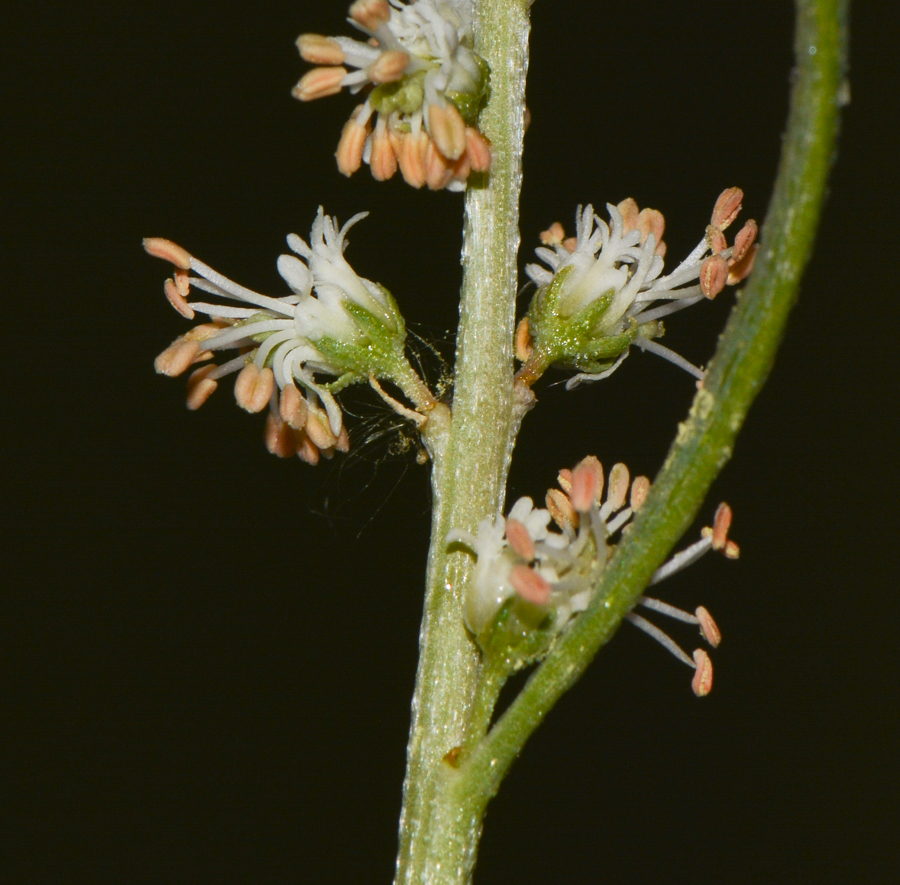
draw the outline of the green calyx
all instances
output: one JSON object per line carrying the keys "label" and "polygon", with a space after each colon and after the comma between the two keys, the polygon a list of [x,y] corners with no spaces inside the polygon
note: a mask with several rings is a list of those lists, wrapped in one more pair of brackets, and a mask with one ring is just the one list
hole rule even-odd
{"label": "green calyx", "polygon": [[332,392],[337,392],[352,383],[366,380],[373,375],[378,378],[393,379],[406,374],[408,365],[405,354],[405,325],[395,301],[387,289],[379,287],[388,302],[384,317],[378,316],[354,302],[345,302],[343,308],[352,319],[359,332],[358,339],[351,341],[324,336],[314,341],[314,345],[333,365],[344,373],[335,381],[325,386]]}
{"label": "green calyx", "polygon": [[424,101],[424,87],[425,71],[420,71],[397,81],[380,85],[374,88],[368,98],[369,104],[378,112],[386,115],[395,112],[403,114],[412,114],[420,109]]}
{"label": "green calyx", "polygon": [[538,291],[529,308],[528,321],[536,360],[546,367],[553,364],[585,372],[598,373],[612,366],[617,358],[628,349],[637,337],[654,338],[662,335],[662,323],[638,324],[632,319],[623,331],[612,333],[604,330],[606,314],[615,297],[615,290],[611,289],[592,301],[589,305],[574,313],[566,313],[563,308],[563,291],[566,280],[576,268],[569,266],[559,271],[549,285]]}
{"label": "green calyx", "polygon": [[446,96],[457,108],[466,123],[472,125],[476,122],[479,114],[490,96],[490,70],[488,64],[479,56],[473,54],[479,69],[479,75],[475,90],[471,92],[461,92],[447,91]]}
{"label": "green calyx", "polygon": [[505,602],[489,625],[478,638],[486,659],[509,675],[543,658],[549,650],[558,634],[554,629],[556,612],[526,602],[518,597],[512,597]]}
{"label": "green calyx", "polygon": [[[388,115],[396,112],[402,115],[412,115],[422,108],[425,98],[424,83],[426,71],[420,70],[397,81],[379,85],[373,89],[368,98],[368,102],[378,113]],[[467,124],[474,125],[490,94],[490,74],[488,64],[478,56],[474,56],[479,69],[475,87],[472,91],[447,91],[444,96],[454,104]]]}

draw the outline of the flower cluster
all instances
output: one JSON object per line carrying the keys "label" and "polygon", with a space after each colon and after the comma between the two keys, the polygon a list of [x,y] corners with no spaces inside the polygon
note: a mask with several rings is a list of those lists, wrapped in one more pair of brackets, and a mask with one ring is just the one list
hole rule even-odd
{"label": "flower cluster", "polygon": [[747,221],[729,247],[724,234],[739,213],[744,194],[737,188],[726,189],[717,200],[705,236],[687,258],[671,272],[662,276],[665,251],[663,214],[653,209],[640,210],[630,197],[616,206],[608,204],[609,225],[594,214],[593,206],[579,207],[576,217],[576,236],[567,239],[559,222],[541,235],[544,245],[535,252],[549,268],[529,263],[525,272],[539,288],[517,334],[517,355],[524,365],[518,377],[530,384],[553,363],[579,370],[566,387],[607,377],[622,363],[632,345],[661,355],[702,380],[704,372],[655,341],[664,334],[661,318],[705,299],[712,299],[727,285],[737,284],[751,272],[755,258],[757,226],[753,220]]}
{"label": "flower cluster", "polygon": [[356,0],[349,9],[349,22],[370,38],[365,42],[349,38],[302,34],[296,42],[303,59],[317,66],[303,76],[292,92],[297,99],[307,101],[334,94],[346,87],[355,94],[370,86],[365,102],[356,107],[344,128],[336,155],[339,170],[349,177],[365,160],[376,180],[388,180],[399,170],[404,179],[415,188],[462,190],[471,172],[485,172],[492,162],[488,144],[475,125],[488,90],[488,65],[472,50],[472,0],[419,0],[408,5],[397,0]]}
{"label": "flower cluster", "polygon": [[[171,305],[189,320],[202,313],[210,319],[175,340],[155,361],[156,371],[174,377],[201,363],[188,378],[188,408],[198,409],[216,389],[220,378],[237,372],[234,390],[237,403],[250,413],[270,409],[266,426],[266,445],[272,453],[284,457],[295,454],[310,463],[348,449],[349,441],[335,393],[352,382],[386,377],[404,387],[412,371],[404,355],[405,326],[394,299],[384,287],[358,276],[344,258],[347,231],[368,213],[358,214],[342,227],[320,208],[308,243],[293,233],[287,240],[294,254],[281,255],[276,266],[293,294],[276,298],[257,293],[231,281],[167,239],[149,238],[143,242],[147,253],[171,262],[176,268],[163,289]],[[187,301],[192,287],[244,306]],[[237,349],[238,355],[220,364],[209,363],[218,352]],[[335,380],[320,380],[322,374]]]}
{"label": "flower cluster", "polygon": [[[465,602],[465,621],[487,655],[501,654],[511,671],[541,657],[574,616],[586,609],[611,552],[615,536],[623,530],[646,498],[651,483],[645,476],[632,479],[626,466],[620,463],[610,469],[604,490],[604,471],[598,459],[588,456],[573,469],[559,472],[560,489],[551,489],[546,496],[547,509],[537,509],[530,498],[520,498],[506,516],[481,521],[475,535],[457,528],[448,534],[447,543],[459,543],[470,549],[477,558]],[[727,538],[732,511],[724,504],[719,507],[713,527],[704,530],[701,540],[677,554],[653,574],[652,585],[688,566],[710,550],[718,550],[735,559],[739,548]],[[709,693],[712,685],[712,666],[707,652],[698,648],[691,657],[655,625],[631,612],[627,619],[662,643],[665,647],[694,670],[693,691],[699,696]],[[701,606],[692,614],[645,595],[638,603],[644,607],[698,626],[704,639],[714,648],[720,641],[719,630],[706,609]],[[561,531],[548,528],[552,519]]]}

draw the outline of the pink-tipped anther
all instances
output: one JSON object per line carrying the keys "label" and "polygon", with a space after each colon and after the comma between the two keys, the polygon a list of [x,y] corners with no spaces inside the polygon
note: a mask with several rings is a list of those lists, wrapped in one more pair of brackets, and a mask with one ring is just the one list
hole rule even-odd
{"label": "pink-tipped anther", "polygon": [[317,409],[310,408],[305,428],[306,433],[314,445],[321,451],[335,448],[337,438],[330,426],[328,418],[325,414]]}
{"label": "pink-tipped anther", "polygon": [[188,410],[196,410],[206,402],[218,386],[217,381],[206,377],[218,367],[214,365],[208,365],[195,370],[189,377],[187,383],[187,394],[186,403]]}
{"label": "pink-tipped anther", "polygon": [[461,157],[452,164],[453,175],[452,182],[456,182],[460,184],[465,185],[472,171],[471,164],[465,152]]}
{"label": "pink-tipped anther", "polygon": [[186,298],[190,291],[190,278],[187,270],[180,268],[176,268],[173,273],[173,281],[176,288],[179,293]]}
{"label": "pink-tipped anther", "polygon": [[728,278],[728,262],[720,255],[712,255],[704,260],[701,266],[699,280],[701,291],[706,298],[713,299],[724,289]]}
{"label": "pink-tipped anther", "polygon": [[275,388],[274,374],[271,368],[266,367],[260,370],[255,363],[250,362],[240,371],[235,381],[234,391],[237,404],[242,408],[251,413],[257,413],[261,411],[268,405]]}
{"label": "pink-tipped anther", "polygon": [[651,483],[648,477],[644,476],[639,476],[634,479],[632,483],[629,504],[634,511],[638,511],[644,503],[649,492]]}
{"label": "pink-tipped anther", "polygon": [[758,226],[754,219],[749,219],[743,226],[736,236],[732,254],[732,262],[737,263],[741,261],[747,254],[756,239],[758,232]]}
{"label": "pink-tipped anther", "polygon": [[533,562],[535,555],[535,549],[533,540],[525,525],[520,521],[513,519],[507,519],[505,528],[506,530],[506,538],[511,548],[521,557],[527,562]]}
{"label": "pink-tipped anther", "polygon": [[438,149],[433,140],[429,138],[423,156],[426,175],[426,183],[429,189],[437,191],[445,189],[453,178],[453,169],[450,162]]}
{"label": "pink-tipped anther", "polygon": [[313,466],[317,465],[320,459],[320,453],[318,448],[314,445],[305,432],[295,432],[294,436],[295,450],[297,457],[304,462]]}
{"label": "pink-tipped anther", "polygon": [[366,70],[368,78],[375,84],[384,84],[399,81],[403,76],[411,57],[408,53],[402,50],[393,49],[381,53],[378,57]]}
{"label": "pink-tipped anther", "polygon": [[[664,254],[665,248],[663,242],[663,236],[665,228],[665,220],[663,214],[659,211],[654,209],[646,208],[639,213],[636,223],[636,227],[641,233],[641,245],[645,242],[648,236],[652,233],[657,244],[656,250],[656,254],[660,254]],[[661,246],[664,253],[659,252]]]}
{"label": "pink-tipped anther", "polygon": [[387,0],[357,0],[349,7],[349,17],[369,32],[375,32],[380,25],[387,23],[390,19],[391,10]]}
{"label": "pink-tipped anther", "polygon": [[740,212],[743,198],[743,192],[740,188],[732,187],[723,191],[717,199],[711,218],[711,224],[721,230],[725,230],[735,219]]}
{"label": "pink-tipped anther", "polygon": [[571,493],[573,476],[573,471],[567,468],[563,468],[558,472],[557,480],[560,486],[567,494]]}
{"label": "pink-tipped anther", "polygon": [[712,688],[713,682],[713,672],[712,663],[707,653],[701,649],[696,649],[693,653],[693,658],[695,665],[695,672],[692,682],[692,688],[696,696],[703,697],[709,694]]}
{"label": "pink-tipped anther", "polygon": [[719,551],[724,550],[728,539],[728,534],[732,520],[732,512],[730,506],[723,502],[718,507],[715,514],[714,519],[712,539],[712,549]]}
{"label": "pink-tipped anther", "polygon": [[335,67],[317,67],[307,72],[300,80],[292,90],[293,97],[301,101],[309,101],[336,94],[341,91],[343,79],[347,74],[347,70],[341,66]]}
{"label": "pink-tipped anther", "polygon": [[294,384],[287,384],[282,390],[279,403],[279,412],[282,420],[295,430],[301,430],[305,427],[308,411],[306,400]]}
{"label": "pink-tipped anther", "polygon": [[339,171],[348,177],[359,169],[363,159],[365,143],[370,131],[368,124],[362,125],[357,121],[363,106],[359,106],[353,113],[343,128],[335,156]]}
{"label": "pink-tipped anther", "polygon": [[730,285],[735,285],[748,277],[753,269],[760,245],[753,243],[748,250],[738,262],[730,262],[727,284]]}
{"label": "pink-tipped anther", "polygon": [[550,600],[552,589],[549,583],[541,576],[528,566],[517,564],[512,567],[509,574],[509,581],[518,595],[524,600],[535,605],[546,605]]}
{"label": "pink-tipped anther", "polygon": [[453,104],[449,103],[442,107],[433,103],[428,109],[428,131],[441,154],[449,160],[456,161],[463,155],[467,147],[466,128],[465,123],[457,108]]}
{"label": "pink-tipped anther", "polygon": [[180,269],[186,270],[190,269],[191,257],[186,250],[166,238],[151,237],[143,239],[143,246],[146,252],[150,255],[170,262]]}
{"label": "pink-tipped anther", "polygon": [[620,509],[624,506],[627,496],[630,482],[630,475],[627,466],[622,463],[617,463],[611,469],[609,475],[609,484],[607,496],[607,501],[612,511],[616,511]]}
{"label": "pink-tipped anther", "polygon": [[548,246],[560,245],[565,237],[565,232],[561,222],[554,222],[548,229],[540,233],[539,237],[542,244]]}
{"label": "pink-tipped anther", "polygon": [[179,337],[171,345],[158,355],[154,363],[155,372],[171,377],[175,377],[183,373],[195,360],[201,350],[199,341],[187,340],[183,337]]}
{"label": "pink-tipped anther", "polygon": [[177,312],[189,320],[194,320],[195,313],[188,303],[177,285],[175,280],[170,278],[165,281],[164,288],[164,292],[168,301]]}
{"label": "pink-tipped anther", "polygon": [[638,219],[640,212],[638,205],[634,199],[630,197],[621,201],[616,207],[623,219],[623,228],[625,232],[638,228]]}
{"label": "pink-tipped anther", "polygon": [[387,127],[381,118],[372,137],[369,164],[373,178],[379,181],[389,180],[396,172],[398,168],[398,163]]}
{"label": "pink-tipped anther", "polygon": [[350,448],[349,434],[345,426],[342,426],[340,433],[338,435],[335,445],[336,450],[342,453],[347,453]]}
{"label": "pink-tipped anther", "polygon": [[531,335],[529,322],[527,316],[520,321],[517,327],[515,337],[515,354],[517,359],[523,363],[527,361],[533,352],[533,339]]}
{"label": "pink-tipped anther", "polygon": [[345,56],[344,52],[337,40],[316,34],[302,34],[297,39],[296,44],[302,58],[311,64],[328,66],[344,64]]}
{"label": "pink-tipped anther", "polygon": [[579,524],[579,518],[567,496],[562,492],[556,489],[552,489],[547,492],[545,500],[546,506],[556,524],[562,529],[571,528],[577,528]]}
{"label": "pink-tipped anther", "polygon": [[725,250],[728,246],[726,238],[724,234],[719,228],[709,225],[706,230],[706,238],[707,244],[714,255],[717,255]]}
{"label": "pink-tipped anther", "polygon": [[602,496],[603,486],[603,473],[601,464],[596,457],[588,456],[577,465],[572,474],[571,490],[569,494],[570,501],[575,510],[580,513],[586,513],[591,510]]}
{"label": "pink-tipped anther", "polygon": [[426,172],[424,162],[425,151],[429,140],[428,135],[423,129],[415,133],[401,133],[395,151],[401,175],[407,183],[417,189],[421,188],[426,182]]}
{"label": "pink-tipped anther", "polygon": [[484,172],[489,169],[492,160],[489,143],[482,134],[472,127],[466,127],[465,133],[466,143],[466,154],[473,172]]}
{"label": "pink-tipped anther", "polygon": [[295,455],[295,444],[294,431],[276,415],[270,412],[267,417],[265,429],[265,444],[270,453],[282,458],[287,458]]}
{"label": "pink-tipped anther", "polygon": [[695,615],[698,621],[701,634],[707,643],[714,648],[718,647],[721,641],[721,632],[713,618],[707,609],[700,605],[695,611]]}

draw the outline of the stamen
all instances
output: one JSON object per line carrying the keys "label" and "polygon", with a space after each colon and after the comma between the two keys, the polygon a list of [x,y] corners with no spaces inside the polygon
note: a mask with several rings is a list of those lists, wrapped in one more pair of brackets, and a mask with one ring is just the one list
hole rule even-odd
{"label": "stamen", "polygon": [[358,122],[360,106],[354,112],[344,126],[335,156],[339,171],[344,175],[348,177],[358,170],[362,163],[366,140],[369,134],[369,127]]}
{"label": "stamen", "polygon": [[676,554],[656,571],[650,581],[651,586],[667,578],[697,561],[712,548],[712,537],[705,537]]}
{"label": "stamen", "polygon": [[728,276],[728,264],[725,258],[718,254],[706,258],[700,268],[700,284],[701,290],[706,297],[711,300],[724,289]]}
{"label": "stamen", "polygon": [[196,370],[190,376],[187,383],[187,408],[193,411],[203,405],[216,389],[218,382],[208,377],[215,369],[215,365],[209,365]]}
{"label": "stamen", "polygon": [[345,59],[345,54],[339,43],[331,38],[315,34],[301,34],[296,42],[300,55],[305,61],[317,65],[342,65]]}
{"label": "stamen", "polygon": [[721,230],[725,230],[735,220],[741,209],[743,194],[741,188],[733,187],[723,191],[717,199],[711,218],[711,224]]}
{"label": "stamen", "polygon": [[525,565],[517,564],[512,567],[509,574],[509,582],[521,598],[530,603],[541,606],[546,605],[550,600],[552,589],[549,583],[532,569]]}
{"label": "stamen", "polygon": [[143,246],[149,255],[171,262],[178,268],[185,270],[189,269],[191,265],[191,256],[186,250],[166,238],[152,237],[143,239]]}
{"label": "stamen", "polygon": [[580,513],[585,513],[593,507],[602,494],[603,484],[603,476],[602,467],[597,459],[588,457],[581,461],[576,467],[572,475],[571,489],[569,497],[573,508]]}
{"label": "stamen", "polygon": [[302,430],[306,422],[308,411],[306,400],[294,384],[288,384],[282,389],[279,406],[279,413],[283,421],[296,430]]}
{"label": "stamen", "polygon": [[489,143],[485,137],[477,130],[471,127],[466,127],[465,133],[466,145],[466,156],[474,172],[485,172],[491,167],[492,158]]}
{"label": "stamen", "polygon": [[695,625],[700,623],[697,616],[660,600],[646,596],[642,596],[638,601],[638,604],[677,620]]}
{"label": "stamen", "polygon": [[696,616],[700,629],[701,634],[706,641],[713,647],[718,647],[721,641],[721,632],[713,618],[705,607],[701,606],[696,609]]}
{"label": "stamen", "polygon": [[696,649],[693,653],[694,663],[696,670],[692,683],[692,688],[696,696],[703,697],[709,694],[712,688],[713,682],[713,672],[712,663],[707,653],[701,649]]}
{"label": "stamen", "polygon": [[533,562],[535,555],[535,547],[534,542],[527,528],[521,521],[513,519],[507,519],[505,526],[505,534],[510,547],[520,556],[529,563]]}
{"label": "stamen", "polygon": [[579,524],[579,518],[568,497],[562,492],[556,489],[551,489],[547,492],[545,500],[547,509],[558,526],[564,530],[577,528]]}
{"label": "stamen", "polygon": [[639,337],[634,340],[633,344],[643,351],[648,351],[662,357],[690,374],[699,380],[705,379],[706,373],[698,367],[694,365],[684,358],[670,349],[656,342],[646,338]]}
{"label": "stamen", "polygon": [[732,513],[731,508],[724,502],[718,506],[714,518],[712,538],[712,545],[713,549],[718,550],[724,549],[732,520]]}
{"label": "stamen", "polygon": [[292,90],[293,97],[301,101],[309,101],[339,93],[343,85],[344,78],[348,75],[347,69],[342,66],[335,67],[317,67],[307,72],[298,82]]}
{"label": "stamen", "polygon": [[177,312],[189,320],[193,320],[195,316],[195,312],[185,299],[184,295],[180,290],[174,279],[169,278],[164,282],[164,292],[166,297],[169,302]]}
{"label": "stamen", "polygon": [[154,363],[155,372],[171,377],[175,377],[183,373],[194,361],[201,349],[199,342],[187,340],[183,337],[179,337],[171,345],[158,355]]}
{"label": "stamen", "polygon": [[659,628],[639,615],[631,612],[624,617],[630,622],[649,635],[657,641],[674,656],[691,668],[695,668],[695,662],[665,633]]}
{"label": "stamen", "polygon": [[256,364],[251,362],[240,371],[234,385],[234,392],[237,403],[242,408],[251,413],[257,413],[261,411],[268,405],[275,388],[274,374],[270,368],[259,369]]}

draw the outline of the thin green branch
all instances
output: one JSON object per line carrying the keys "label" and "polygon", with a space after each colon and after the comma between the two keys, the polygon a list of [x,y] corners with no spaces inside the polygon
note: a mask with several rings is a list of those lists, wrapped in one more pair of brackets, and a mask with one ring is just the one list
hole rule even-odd
{"label": "thin green branch", "polygon": [[797,0],[795,43],[796,66],[787,131],[776,184],[762,234],[762,244],[757,269],[733,311],[704,383],[634,526],[605,571],[592,604],[532,676],[525,688],[483,741],[463,763],[454,782],[454,801],[479,817],[524,744],[562,694],[571,687],[636,602],[655,571],[692,522],[714,478],[731,456],[733,444],[749,407],[768,376],[790,310],[796,298],[801,275],[809,259],[824,200],[827,177],[834,157],[846,63],[848,0]]}

